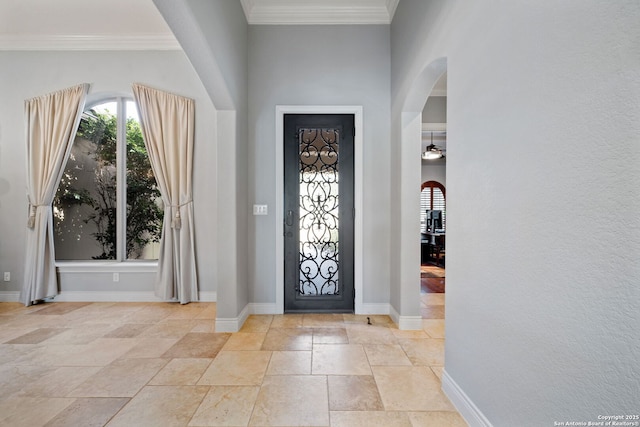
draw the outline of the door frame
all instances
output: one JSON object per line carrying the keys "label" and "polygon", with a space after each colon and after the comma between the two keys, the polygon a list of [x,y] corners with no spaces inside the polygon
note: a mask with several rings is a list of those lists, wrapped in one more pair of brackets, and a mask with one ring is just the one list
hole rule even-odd
{"label": "door frame", "polygon": [[333,106],[299,106],[277,105],[275,117],[275,168],[276,192],[275,197],[276,261],[275,276],[276,308],[278,313],[284,313],[284,229],[283,225],[284,211],[283,205],[284,199],[284,114],[353,114],[356,133],[354,139],[354,205],[355,209],[354,230],[354,311],[357,315],[362,313],[363,299],[363,171],[363,107],[339,105]]}

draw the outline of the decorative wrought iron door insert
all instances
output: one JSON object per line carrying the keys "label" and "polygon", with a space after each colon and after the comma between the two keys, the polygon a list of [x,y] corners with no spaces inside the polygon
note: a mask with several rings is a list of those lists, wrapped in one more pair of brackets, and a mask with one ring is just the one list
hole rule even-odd
{"label": "decorative wrought iron door insert", "polygon": [[285,115],[285,219],[285,311],[353,311],[353,115]]}
{"label": "decorative wrought iron door insert", "polygon": [[336,295],[340,293],[339,267],[339,242],[338,238],[339,212],[339,155],[340,133],[338,129],[317,128],[313,129],[303,128],[298,130],[300,169],[299,216],[300,220],[300,255],[299,262],[300,276],[297,292],[302,295]]}

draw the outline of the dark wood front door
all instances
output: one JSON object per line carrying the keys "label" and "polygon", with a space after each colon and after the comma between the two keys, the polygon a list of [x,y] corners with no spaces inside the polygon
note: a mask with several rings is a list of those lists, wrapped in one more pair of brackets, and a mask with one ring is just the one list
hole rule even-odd
{"label": "dark wood front door", "polygon": [[285,312],[354,312],[354,147],[354,114],[285,114],[284,119],[284,260],[285,265],[284,302]]}

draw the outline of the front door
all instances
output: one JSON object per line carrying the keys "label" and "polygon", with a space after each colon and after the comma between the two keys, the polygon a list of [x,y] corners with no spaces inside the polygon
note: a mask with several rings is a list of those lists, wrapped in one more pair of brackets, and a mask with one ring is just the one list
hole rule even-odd
{"label": "front door", "polygon": [[284,270],[284,306],[285,312],[354,312],[354,275],[353,270],[354,242],[354,114],[284,114],[284,121]]}

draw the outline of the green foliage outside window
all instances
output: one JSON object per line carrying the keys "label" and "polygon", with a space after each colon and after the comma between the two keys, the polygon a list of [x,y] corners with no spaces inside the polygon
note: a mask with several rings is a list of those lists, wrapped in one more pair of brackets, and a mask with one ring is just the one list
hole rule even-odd
{"label": "green foliage outside window", "polygon": [[[117,124],[117,116],[108,112],[102,113],[90,109],[83,117],[78,129],[76,138],[82,138],[90,142],[94,148],[93,157],[95,164],[95,185],[89,190],[78,185],[78,177],[74,175],[73,169],[67,169],[63,176],[54,201],[54,206],[62,207],[76,205],[86,205],[93,209],[82,221],[87,224],[92,223],[97,229],[92,234],[101,247],[102,253],[93,259],[116,259],[116,225],[117,215],[116,182]],[[139,258],[145,246],[160,239],[163,213],[156,202],[160,197],[144,143],[139,122],[132,118],[127,118],[126,126],[126,258]]]}

